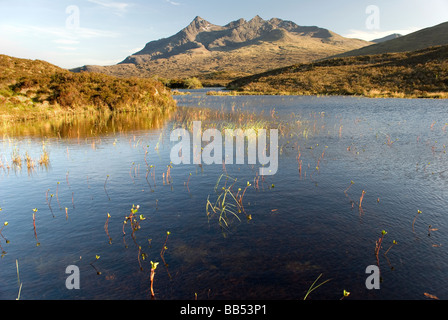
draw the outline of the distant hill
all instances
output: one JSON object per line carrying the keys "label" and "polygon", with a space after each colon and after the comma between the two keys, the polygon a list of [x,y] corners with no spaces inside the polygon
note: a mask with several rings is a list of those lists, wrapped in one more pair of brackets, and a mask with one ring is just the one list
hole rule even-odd
{"label": "distant hill", "polygon": [[400,34],[395,33],[390,35],[389,35],[381,38],[372,40],[372,42],[376,43],[380,43],[391,40],[402,37],[402,35]]}
{"label": "distant hill", "polygon": [[387,41],[385,41],[358,49],[336,55],[335,57],[340,57],[355,56],[376,54],[396,52],[404,52],[418,50],[433,46],[446,45],[448,44],[448,22],[446,22],[441,24],[420,30],[410,34]]}
{"label": "distant hill", "polygon": [[49,115],[48,111],[80,111],[84,110],[95,111],[109,111],[164,110],[168,108],[175,107],[175,103],[170,93],[163,84],[152,79],[129,78],[125,79],[97,73],[85,73],[77,74],[40,60],[21,59],[0,54],[0,107],[0,117],[15,118],[29,118],[39,115]]}
{"label": "distant hill", "polygon": [[120,76],[137,76],[141,77],[156,76],[167,78],[184,78],[196,76],[210,80],[218,78],[234,78],[296,63],[306,62],[370,45],[372,43],[361,40],[345,38],[329,30],[315,26],[300,26],[291,21],[287,21],[276,18],[265,20],[257,16],[249,21],[242,19],[231,22],[224,26],[215,25],[200,17],[196,17],[187,27],[170,37],[150,42],[140,51],[128,57],[118,65],[104,67],[98,66],[85,66],[72,71],[95,71]]}
{"label": "distant hill", "polygon": [[284,93],[306,95],[359,95],[371,97],[419,97],[448,98],[448,45],[409,52],[338,58],[330,59],[308,64],[298,64],[235,80],[228,85],[228,89],[241,91],[253,94],[261,93],[270,94]]}

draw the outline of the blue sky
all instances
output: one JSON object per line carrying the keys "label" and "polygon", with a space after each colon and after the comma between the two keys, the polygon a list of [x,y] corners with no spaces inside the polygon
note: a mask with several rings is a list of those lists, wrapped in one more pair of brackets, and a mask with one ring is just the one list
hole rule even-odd
{"label": "blue sky", "polygon": [[[142,49],[147,42],[172,35],[189,24],[198,15],[212,23],[222,25],[239,18],[252,19],[256,14],[267,20],[274,17],[292,21],[303,26],[315,25],[329,29],[344,36],[360,38],[370,40],[397,32],[405,34],[427,27],[448,21],[448,0],[271,0],[228,0],[222,1],[204,0],[15,0],[0,0],[0,53],[23,58],[45,60],[65,68],[70,68],[89,64],[108,65],[118,63],[131,54]],[[379,11],[375,25],[376,29],[368,28],[366,22],[374,12],[365,10],[373,4]]]}

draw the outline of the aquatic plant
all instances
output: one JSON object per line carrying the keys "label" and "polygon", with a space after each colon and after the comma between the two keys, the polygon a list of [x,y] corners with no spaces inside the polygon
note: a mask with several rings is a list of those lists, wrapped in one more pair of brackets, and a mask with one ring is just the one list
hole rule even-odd
{"label": "aquatic plant", "polygon": [[343,292],[343,296],[339,299],[341,300],[345,299],[345,298],[350,296],[351,292],[349,292],[344,289]]}
{"label": "aquatic plant", "polygon": [[414,225],[418,216],[423,212],[419,210],[418,209],[417,214],[414,219],[412,223],[412,229],[415,233],[414,226]]}
{"label": "aquatic plant", "polygon": [[109,176],[108,174],[104,183],[104,189],[107,196],[110,202],[111,199],[107,191],[106,186],[107,182],[109,178]]}
{"label": "aquatic plant", "polygon": [[16,299],[16,300],[20,300],[22,286],[22,282],[20,281],[19,268],[18,260],[16,258],[16,269],[18,284],[19,286],[18,295]]}
{"label": "aquatic plant", "polygon": [[364,196],[366,193],[363,189],[362,194],[359,201],[359,209],[362,209],[362,204]]}
{"label": "aquatic plant", "polygon": [[22,161],[21,157],[17,148],[14,148],[12,155],[12,164],[19,169],[21,169],[22,165]]}
{"label": "aquatic plant", "polygon": [[153,287],[154,279],[155,275],[155,271],[159,263],[157,262],[150,261],[151,266],[150,281],[151,298],[154,299],[155,297],[155,295]]}
{"label": "aquatic plant", "polygon": [[38,240],[37,233],[36,229],[35,216],[38,211],[37,207],[36,209],[35,207],[33,210],[33,225],[34,233],[36,241],[36,246],[40,246],[40,242]]}
{"label": "aquatic plant", "polygon": [[59,201],[58,195],[58,191],[60,182],[57,182],[56,193],[56,197],[59,208],[62,209]]}
{"label": "aquatic plant", "polygon": [[382,246],[382,244],[384,237],[387,233],[384,229],[381,233],[381,237],[376,241],[375,251],[375,255],[377,259],[377,262],[379,262],[379,253]]}
{"label": "aquatic plant", "polygon": [[[3,224],[3,225],[0,230],[0,236],[4,239],[7,244],[9,243],[9,240],[5,238],[5,237],[2,232],[3,232],[4,227],[8,225],[8,223],[6,220]],[[2,257],[7,253],[0,244],[1,256]],[[1,207],[0,210],[1,212]]]}
{"label": "aquatic plant", "polygon": [[349,187],[347,187],[344,191],[344,193],[347,193],[349,190],[355,183],[354,181],[351,181]]}
{"label": "aquatic plant", "polygon": [[[240,196],[241,187],[238,189],[238,193],[235,195],[232,189],[237,180],[226,175],[222,174],[218,180],[215,186],[215,192],[218,193],[218,188],[222,179],[225,177],[225,185],[219,189],[220,192],[215,202],[213,204],[210,200],[210,196],[208,196],[206,205],[206,209],[207,217],[211,218],[215,214],[219,214],[218,221],[220,226],[228,229],[230,222],[230,217],[234,216],[233,217],[240,221],[239,213],[245,212],[243,204],[243,198],[247,189],[251,185],[248,181],[246,187]],[[227,181],[234,182],[229,186],[227,188]],[[246,217],[250,218],[250,215],[246,215]]]}
{"label": "aquatic plant", "polygon": [[431,232],[439,230],[437,228],[433,228],[432,225],[429,225],[428,230],[428,236],[431,236]]}
{"label": "aquatic plant", "polygon": [[25,154],[25,159],[27,167],[28,173],[29,173],[34,170],[35,166],[35,164],[33,160],[28,153],[27,151]]}
{"label": "aquatic plant", "polygon": [[110,237],[108,229],[109,219],[112,216],[108,213],[107,212],[107,217],[106,221],[104,225],[104,229],[107,235],[109,240],[109,244],[112,244],[112,238]]}
{"label": "aquatic plant", "polygon": [[132,232],[132,237],[134,234],[134,232],[140,228],[138,221],[135,219],[135,215],[137,214],[140,207],[139,205],[135,206],[136,205],[132,205],[132,207],[130,211],[130,215],[125,217],[125,219],[123,222],[123,235],[125,235],[125,226],[128,222],[129,221],[131,226]]}
{"label": "aquatic plant", "polygon": [[324,281],[317,285],[316,284],[320,278],[321,278],[323,274],[320,274],[316,279],[311,285],[308,290],[303,300],[306,300],[311,293],[326,283],[330,281],[332,280],[330,279],[328,279]]}
{"label": "aquatic plant", "polygon": [[49,166],[50,160],[48,152],[45,149],[45,147],[43,147],[43,151],[41,156],[38,161],[38,164],[47,168]]}
{"label": "aquatic plant", "polygon": [[46,193],[46,201],[49,207],[50,211],[52,214],[53,218],[55,218],[55,216],[52,209],[51,205],[51,201],[54,195],[55,194],[50,194],[50,200],[48,200],[48,194],[50,190],[49,188]]}
{"label": "aquatic plant", "polygon": [[396,240],[393,240],[392,244],[384,254],[384,255],[388,255],[387,254],[392,248],[393,247],[396,245],[397,245],[397,244]]}
{"label": "aquatic plant", "polygon": [[101,275],[101,271],[99,271],[99,269],[94,265],[94,261],[95,262],[100,259],[100,256],[98,255],[96,255],[95,258],[96,259],[91,262],[90,263],[90,264],[95,270],[97,274],[97,275]]}
{"label": "aquatic plant", "polygon": [[166,245],[168,240],[169,234],[170,236],[170,231],[167,231],[166,238],[164,244],[160,253],[160,255],[163,261],[164,259],[164,255],[166,250],[168,249]]}

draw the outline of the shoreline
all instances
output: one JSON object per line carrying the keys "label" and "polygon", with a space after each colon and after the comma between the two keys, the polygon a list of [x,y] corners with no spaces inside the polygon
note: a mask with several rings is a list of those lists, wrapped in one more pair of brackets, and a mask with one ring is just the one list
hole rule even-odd
{"label": "shoreline", "polygon": [[306,93],[291,91],[269,91],[265,92],[253,91],[224,90],[222,91],[210,91],[206,93],[206,95],[213,96],[259,96],[263,95],[270,96],[309,96],[326,97],[337,96],[366,98],[379,99],[399,99],[397,98],[406,99],[432,99],[441,100],[448,99],[448,92],[441,92],[421,94],[408,94],[397,92],[392,93],[388,93],[360,94],[327,93]]}

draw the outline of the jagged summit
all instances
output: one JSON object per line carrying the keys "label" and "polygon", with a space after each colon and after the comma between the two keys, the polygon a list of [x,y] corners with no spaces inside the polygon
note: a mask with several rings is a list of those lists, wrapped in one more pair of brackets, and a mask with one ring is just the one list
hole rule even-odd
{"label": "jagged summit", "polygon": [[199,16],[196,16],[190,24],[176,34],[168,38],[158,40],[147,43],[144,49],[132,55],[121,63],[127,63],[140,64],[146,61],[169,58],[184,53],[191,53],[194,49],[202,54],[213,51],[227,51],[237,49],[246,46],[265,41],[271,42],[285,40],[289,40],[301,37],[312,37],[330,40],[335,34],[325,29],[313,26],[309,27],[300,26],[291,21],[287,21],[277,18],[273,18],[269,20],[265,20],[257,15],[248,21],[242,18],[231,22],[224,26],[215,25]]}
{"label": "jagged summit", "polygon": [[257,15],[249,20],[241,18],[222,26],[214,24],[198,15],[184,28],[172,36],[147,43],[143,49],[128,57],[118,65],[106,67],[98,67],[88,66],[79,68],[79,70],[93,70],[121,76],[141,76],[145,77],[157,75],[165,78],[198,76],[213,73],[225,72],[239,75],[259,72],[296,63],[308,62],[362,47],[372,43],[356,39],[348,39],[326,29],[315,26],[301,26],[291,21],[274,18],[267,20]]}

